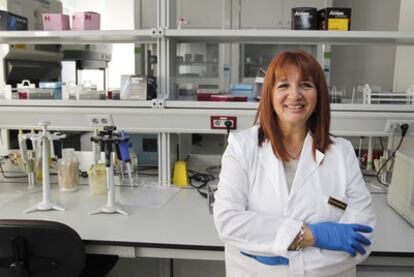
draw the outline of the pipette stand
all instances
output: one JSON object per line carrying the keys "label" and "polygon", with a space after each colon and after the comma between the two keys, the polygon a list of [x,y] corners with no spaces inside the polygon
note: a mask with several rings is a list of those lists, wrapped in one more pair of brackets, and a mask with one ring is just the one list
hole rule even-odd
{"label": "pipette stand", "polygon": [[107,198],[107,202],[105,205],[98,209],[90,213],[91,215],[103,213],[109,214],[118,213],[125,215],[128,215],[128,213],[122,209],[120,205],[116,202],[115,197],[115,190],[113,174],[113,166],[111,162],[111,166],[106,168],[106,173],[108,188]]}
{"label": "pipette stand", "polygon": [[[111,129],[104,135],[96,136],[91,139],[94,141],[102,141],[105,146],[105,151],[111,152],[105,155],[109,155],[109,161],[106,162],[106,177],[108,190],[107,197],[107,203],[100,208],[90,213],[90,215],[101,214],[101,213],[108,214],[112,214],[117,213],[125,215],[129,214],[125,211],[124,211],[116,200],[115,195],[114,175],[113,164],[113,159],[112,154],[113,144],[115,144],[119,141],[116,137],[112,137],[113,133],[111,132],[116,129],[113,125],[108,128],[114,127]],[[108,148],[108,144],[110,145]]]}
{"label": "pipette stand", "polygon": [[42,126],[42,133],[29,135],[29,138],[35,143],[41,140],[42,156],[42,197],[43,197],[42,201],[33,207],[28,209],[23,212],[28,213],[36,211],[44,211],[53,210],[64,211],[64,208],[53,202],[51,198],[50,184],[49,165],[50,145],[50,141],[55,140],[61,139],[67,136],[63,134],[50,134],[47,130],[47,126],[51,123],[47,122],[41,122],[38,124]]}

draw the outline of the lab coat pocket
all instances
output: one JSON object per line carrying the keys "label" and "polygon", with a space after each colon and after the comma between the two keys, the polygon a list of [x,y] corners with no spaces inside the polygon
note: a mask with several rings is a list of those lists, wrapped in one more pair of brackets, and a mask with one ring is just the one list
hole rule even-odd
{"label": "lab coat pocket", "polygon": [[319,213],[318,220],[319,222],[323,222],[327,221],[338,222],[345,212],[345,209],[339,205],[336,205],[332,203],[332,198],[334,201],[336,200],[343,203],[346,203],[346,201],[340,197],[334,196],[321,195],[319,200],[318,203],[319,207],[318,208],[318,215]]}

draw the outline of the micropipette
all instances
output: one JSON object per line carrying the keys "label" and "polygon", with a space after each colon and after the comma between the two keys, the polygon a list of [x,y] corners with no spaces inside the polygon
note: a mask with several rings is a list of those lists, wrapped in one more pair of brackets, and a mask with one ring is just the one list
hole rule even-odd
{"label": "micropipette", "polygon": [[127,172],[130,186],[132,187],[134,186],[132,177],[131,160],[129,154],[129,149],[131,145],[129,142],[129,138],[124,131],[120,131],[120,141],[118,145],[119,155],[120,160],[121,160],[126,163],[127,168]]}
{"label": "micropipette", "polygon": [[[94,183],[96,183],[97,167],[97,165],[100,159],[101,155],[101,142],[98,140],[93,140],[91,137],[92,143],[92,148],[94,163]],[[95,139],[99,134],[98,129],[95,129],[94,134]]]}

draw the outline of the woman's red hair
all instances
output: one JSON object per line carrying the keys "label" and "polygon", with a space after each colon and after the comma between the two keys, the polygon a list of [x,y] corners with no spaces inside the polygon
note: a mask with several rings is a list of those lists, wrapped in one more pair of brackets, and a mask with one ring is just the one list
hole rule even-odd
{"label": "woman's red hair", "polygon": [[289,160],[289,155],[285,149],[283,141],[283,135],[278,124],[277,116],[273,108],[273,93],[274,87],[277,81],[287,76],[291,68],[298,69],[301,80],[311,80],[314,84],[317,91],[317,103],[314,111],[308,120],[307,125],[310,132],[313,138],[313,145],[312,149],[314,158],[316,149],[325,154],[331,142],[329,129],[330,125],[330,109],[329,96],[327,84],[322,68],[316,59],[306,52],[299,50],[294,52],[286,51],[281,53],[274,57],[269,65],[266,73],[262,90],[260,103],[256,115],[255,124],[259,123],[259,146],[266,140],[270,140],[273,151],[278,158],[284,160]]}

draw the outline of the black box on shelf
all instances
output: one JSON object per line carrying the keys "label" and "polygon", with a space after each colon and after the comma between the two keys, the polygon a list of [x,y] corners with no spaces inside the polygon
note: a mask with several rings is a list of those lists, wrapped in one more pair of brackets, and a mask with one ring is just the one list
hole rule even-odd
{"label": "black box on shelf", "polygon": [[22,16],[11,13],[7,11],[1,10],[0,11],[0,31],[11,31],[28,30],[28,23],[27,18]]}
{"label": "black box on shelf", "polygon": [[349,31],[351,28],[351,8],[325,8],[318,11],[318,26],[320,30],[336,30]]}
{"label": "black box on shelf", "polygon": [[147,78],[147,100],[151,100],[155,98],[157,98],[157,87],[156,78],[153,76],[148,75]]}
{"label": "black box on shelf", "polygon": [[317,30],[317,9],[312,7],[296,7],[291,9],[291,29],[294,30]]}

